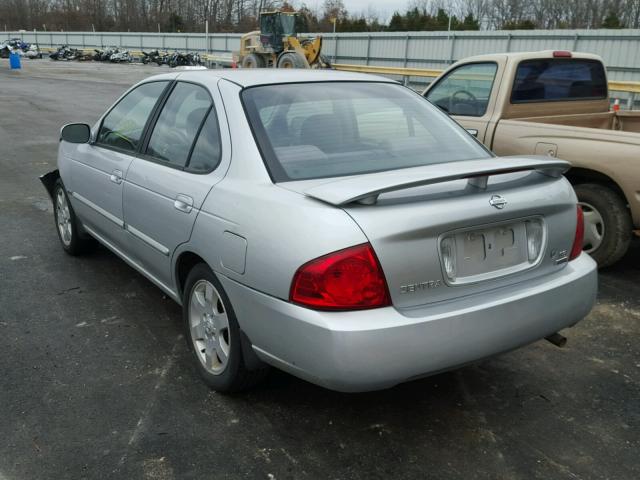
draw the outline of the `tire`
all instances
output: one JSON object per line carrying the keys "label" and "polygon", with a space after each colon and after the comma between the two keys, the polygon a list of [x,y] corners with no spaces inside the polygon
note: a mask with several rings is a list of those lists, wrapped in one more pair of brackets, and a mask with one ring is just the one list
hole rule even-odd
{"label": "tire", "polygon": [[278,59],[277,64],[277,68],[305,68],[306,66],[304,60],[298,53],[294,52],[288,52],[281,55]]}
{"label": "tire", "polygon": [[204,262],[194,266],[187,277],[183,294],[183,320],[187,342],[194,359],[199,374],[206,384],[214,390],[223,393],[239,392],[250,388],[264,379],[268,368],[253,370],[246,369],[242,348],[240,328],[228,297],[220,283],[210,268]]}
{"label": "tire", "polygon": [[81,228],[74,211],[72,207],[61,179],[58,178],[54,185],[52,198],[54,207],[54,218],[57,232],[62,247],[67,254],[74,256],[84,253],[94,244],[91,238],[84,237],[80,234]]}
{"label": "tire", "polygon": [[266,65],[264,58],[259,55],[253,53],[246,56],[242,59],[242,65],[241,63],[242,68],[264,68]]}
{"label": "tire", "polygon": [[592,256],[600,268],[610,266],[622,258],[628,250],[632,236],[632,221],[624,200],[612,189],[603,184],[579,184],[574,187],[579,203],[582,207],[585,217],[585,235],[584,250]]}

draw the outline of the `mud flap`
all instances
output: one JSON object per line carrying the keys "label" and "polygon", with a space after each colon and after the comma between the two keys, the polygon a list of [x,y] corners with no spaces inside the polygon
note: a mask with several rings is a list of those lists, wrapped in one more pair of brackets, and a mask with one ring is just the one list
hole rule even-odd
{"label": "mud flap", "polygon": [[267,365],[260,360],[253,349],[252,344],[245,332],[241,330],[240,333],[240,338],[243,357],[246,368],[251,371],[258,370],[265,368]]}
{"label": "mud flap", "polygon": [[49,172],[45,174],[40,176],[39,178],[42,183],[50,196],[53,200],[53,191],[56,180],[60,177],[58,168],[54,170]]}

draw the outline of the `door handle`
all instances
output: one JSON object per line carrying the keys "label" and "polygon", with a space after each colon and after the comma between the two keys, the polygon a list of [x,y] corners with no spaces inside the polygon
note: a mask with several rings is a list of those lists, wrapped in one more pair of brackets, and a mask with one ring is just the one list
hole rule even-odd
{"label": "door handle", "polygon": [[178,194],[174,202],[174,208],[182,212],[187,213],[191,212],[193,205],[193,198],[182,194]]}
{"label": "door handle", "polygon": [[123,172],[120,170],[114,170],[110,176],[110,181],[117,184],[121,184],[123,179]]}
{"label": "door handle", "polygon": [[465,130],[471,135],[477,138],[478,134],[478,131],[479,130],[470,128]]}

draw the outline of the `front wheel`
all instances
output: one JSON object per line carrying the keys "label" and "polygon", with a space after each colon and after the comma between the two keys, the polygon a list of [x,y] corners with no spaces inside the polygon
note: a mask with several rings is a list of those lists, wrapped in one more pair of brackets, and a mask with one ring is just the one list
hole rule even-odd
{"label": "front wheel", "polygon": [[230,302],[220,283],[210,268],[202,263],[196,265],[188,275],[183,294],[183,317],[186,337],[200,375],[206,384],[216,391],[228,393],[246,390],[262,380],[266,373],[266,368],[251,371],[246,368],[242,350],[239,326]]}
{"label": "front wheel", "polygon": [[630,215],[625,202],[617,193],[607,186],[593,183],[595,184],[579,184],[574,187],[580,204],[584,213],[584,225],[585,223],[583,249],[593,257],[601,268],[612,265],[622,258],[628,250],[632,236],[632,224]]}
{"label": "front wheel", "polygon": [[305,68],[305,62],[301,55],[296,52],[288,52],[283,54],[278,58],[277,63],[277,68],[289,68],[287,69],[296,68]]}
{"label": "front wheel", "polygon": [[70,203],[62,181],[59,178],[54,185],[53,204],[54,202],[54,217],[56,225],[56,229],[62,246],[66,253],[74,256],[83,253],[92,244],[91,239],[81,237],[79,232],[81,228],[74,211]]}

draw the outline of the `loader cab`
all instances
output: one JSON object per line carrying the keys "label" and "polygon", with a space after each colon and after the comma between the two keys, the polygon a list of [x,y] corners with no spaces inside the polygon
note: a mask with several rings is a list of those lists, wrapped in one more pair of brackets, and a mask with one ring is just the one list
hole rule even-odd
{"label": "loader cab", "polygon": [[308,30],[308,25],[305,17],[299,13],[274,11],[276,12],[264,12],[260,14],[260,40],[263,46],[272,48],[277,52],[284,50],[283,38],[297,35]]}

